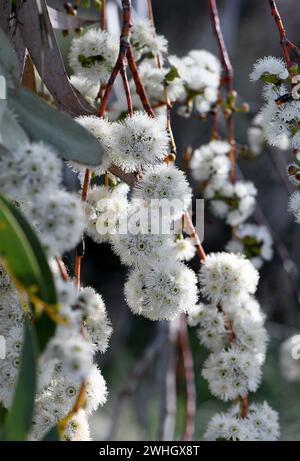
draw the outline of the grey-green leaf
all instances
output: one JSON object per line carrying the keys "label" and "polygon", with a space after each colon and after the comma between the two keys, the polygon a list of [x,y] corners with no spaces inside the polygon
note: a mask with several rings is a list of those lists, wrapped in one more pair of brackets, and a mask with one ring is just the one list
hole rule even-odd
{"label": "grey-green leaf", "polygon": [[0,125],[0,141],[5,147],[11,151],[15,150],[18,146],[23,144],[28,141],[28,137],[25,132],[19,124],[16,118],[12,112],[8,108],[4,112],[2,121]]}
{"label": "grey-green leaf", "polygon": [[101,144],[96,139],[93,135],[72,119],[70,115],[59,111],[48,104],[40,98],[24,88],[19,88],[18,90],[9,92],[9,107],[13,109],[18,116],[19,123],[30,138],[35,141],[43,141],[53,146],[61,157],[66,160],[75,161],[86,165],[95,166],[100,165],[103,151]]}
{"label": "grey-green leaf", "polygon": [[18,63],[16,55],[10,42],[7,36],[4,31],[0,27],[0,67],[5,73],[7,78],[13,79],[14,81],[18,81]]}
{"label": "grey-green leaf", "polygon": [[22,353],[21,365],[16,388],[11,408],[5,420],[1,438],[6,441],[21,441],[26,440],[32,423],[36,388],[37,366],[37,344],[34,329],[29,324],[25,323],[24,341]]}

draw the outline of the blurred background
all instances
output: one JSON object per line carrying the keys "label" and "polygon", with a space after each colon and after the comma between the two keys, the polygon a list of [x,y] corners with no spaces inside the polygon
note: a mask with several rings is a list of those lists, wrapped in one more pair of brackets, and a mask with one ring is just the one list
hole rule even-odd
{"label": "blurred background", "polygon": [[[300,230],[287,211],[288,197],[293,189],[287,182],[285,170],[291,153],[267,149],[253,160],[240,160],[239,165],[244,177],[253,181],[258,189],[258,219],[271,227],[275,244],[274,259],[262,267],[258,294],[258,298],[268,318],[267,327],[270,337],[268,356],[263,371],[263,383],[255,397],[250,396],[250,400],[261,401],[266,399],[273,408],[279,411],[283,440],[300,440],[300,382],[288,382],[279,367],[279,352],[281,343],[293,334],[300,333],[299,303],[300,295]],[[104,440],[109,437],[121,440],[157,440],[159,428],[161,381],[165,373],[165,351],[163,347],[154,360],[145,363],[144,369],[137,381],[131,373],[134,366],[157,333],[158,326],[152,322],[132,315],[124,302],[123,287],[127,272],[107,245],[97,245],[87,240],[86,255],[83,261],[83,284],[95,287],[104,297],[114,330],[108,352],[98,359],[108,386],[109,394],[108,402],[96,415],[92,424],[94,440]],[[247,127],[262,104],[260,83],[255,85],[249,82],[249,74],[255,61],[260,57],[270,55],[281,56],[278,34],[266,0],[219,0],[220,19],[225,40],[234,69],[234,84],[242,101],[250,103],[250,114],[238,114],[235,118],[237,143],[247,144]],[[216,54],[217,50],[211,29],[206,0],[152,0],[157,32],[165,35],[169,41],[169,53],[184,56],[189,50],[204,48]],[[200,376],[202,365],[208,353],[200,346],[193,328],[189,332],[193,354],[197,391],[196,440],[201,439],[210,416],[228,407],[211,397],[206,383]],[[193,118],[185,119],[178,116],[175,109],[172,114],[173,129],[178,149],[178,165],[184,148],[189,145],[195,148],[209,141],[209,122],[201,122]],[[230,237],[228,228],[206,212],[204,245],[207,252],[222,250]],[[290,39],[300,45],[299,12],[300,8],[299,0],[277,0]],[[180,367],[178,367],[178,392],[176,438],[181,440],[184,418],[184,391]],[[71,36],[64,38],[58,33],[63,52],[66,56]],[[135,0],[134,4],[138,11],[144,11],[146,0]],[[72,267],[75,256],[71,254],[66,257],[66,262]],[[195,269],[199,269],[196,257],[190,265]],[[86,17],[93,12],[83,10],[82,15]],[[48,1],[51,6],[64,2]]]}

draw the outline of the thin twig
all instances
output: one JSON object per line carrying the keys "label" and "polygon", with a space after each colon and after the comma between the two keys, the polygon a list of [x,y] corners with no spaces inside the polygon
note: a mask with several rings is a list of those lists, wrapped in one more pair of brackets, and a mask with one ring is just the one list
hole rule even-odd
{"label": "thin twig", "polygon": [[185,314],[182,314],[180,318],[179,333],[179,346],[181,351],[183,362],[183,366],[185,375],[186,391],[185,423],[184,437],[184,441],[192,441],[194,436],[195,430],[196,402],[196,397],[195,378],[193,360],[189,342],[188,332]]}
{"label": "thin twig", "polygon": [[131,19],[131,0],[122,0],[123,21],[120,39],[120,45],[118,57],[112,72],[109,78],[100,106],[98,110],[98,114],[101,118],[103,116],[106,109],[107,103],[117,76],[121,70],[125,65],[125,63],[127,52],[130,48],[130,44],[129,39],[130,39]]}
{"label": "thin twig", "polygon": [[271,9],[271,13],[274,18],[279,33],[280,39],[280,41],[285,61],[288,68],[291,66],[291,62],[289,54],[288,44],[287,43],[286,32],[279,12],[276,4],[275,0],[268,0],[269,5]]}
{"label": "thin twig", "polygon": [[[216,0],[208,0],[212,26],[219,50],[220,58],[223,70],[222,84],[225,84],[227,89],[227,97],[232,96],[233,92],[233,70],[226,47],[220,24],[219,15]],[[235,182],[235,147],[234,130],[233,111],[229,110],[227,117],[227,140],[231,147],[229,154],[230,166],[231,164],[230,172],[230,176],[231,182]]]}
{"label": "thin twig", "polygon": [[137,93],[140,98],[142,104],[145,111],[149,116],[154,118],[155,114],[151,106],[147,95],[143,84],[140,78],[137,66],[130,47],[129,46],[127,53],[127,58],[129,67],[135,84],[136,90]]}

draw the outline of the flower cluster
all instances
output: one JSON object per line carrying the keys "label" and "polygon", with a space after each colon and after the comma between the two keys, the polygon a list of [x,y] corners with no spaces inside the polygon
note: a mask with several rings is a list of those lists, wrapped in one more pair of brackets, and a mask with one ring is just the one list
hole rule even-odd
{"label": "flower cluster", "polygon": [[153,28],[152,24],[150,20],[140,18],[136,18],[132,26],[131,33],[130,42],[134,57],[138,61],[146,59],[146,61],[155,59],[158,56],[162,57],[162,53],[163,54],[167,52],[168,44],[167,40],[164,36],[156,34]]}
{"label": "flower cluster", "polygon": [[[54,335],[39,358],[37,392],[30,439],[39,440],[61,419],[65,417],[72,409],[80,392],[81,386],[85,382],[86,394],[84,406],[68,424],[64,437],[69,440],[78,440],[89,439],[88,416],[105,402],[107,393],[105,382],[100,371],[93,363],[94,353],[106,351],[111,329],[102,297],[91,288],[84,288],[77,294],[72,281],[63,281],[60,277],[57,268],[54,272],[58,302],[58,322]],[[63,163],[50,147],[42,143],[25,142],[10,153],[3,150],[0,160],[1,168],[1,191],[19,206],[37,232],[48,256],[60,256],[66,251],[74,248],[80,239],[85,226],[85,217],[81,201],[77,196],[64,190],[61,184]],[[0,361],[0,400],[3,406],[9,409],[15,389],[20,366],[24,332],[24,323],[32,321],[32,314],[27,298],[21,298],[1,265],[0,270],[0,334],[4,336],[6,343],[6,357]],[[106,130],[92,121],[92,128],[98,129],[105,142]],[[81,329],[85,330],[84,336]]]}
{"label": "flower cluster", "polygon": [[273,410],[269,406],[266,402],[259,404],[252,404],[249,408],[247,417],[241,419],[239,416],[240,410],[238,405],[234,405],[229,411],[215,415],[210,421],[205,436],[205,440],[212,441],[274,441],[278,440],[279,434],[278,414]]}
{"label": "flower cluster", "polygon": [[[293,69],[288,70],[286,64],[282,60],[272,57],[267,57],[258,61],[254,66],[253,72],[250,75],[250,79],[254,81],[260,80],[264,81],[263,96],[266,102],[260,113],[260,119],[266,141],[272,146],[283,148],[293,147],[294,151],[294,162],[288,166],[288,175],[293,184],[299,189],[300,185],[299,162],[300,140],[300,132],[299,128],[300,116],[300,109],[299,96],[291,84],[291,80],[293,83]],[[289,209],[293,214],[297,223],[300,223],[299,215],[300,211],[300,194],[297,190],[290,199],[289,205]]]}
{"label": "flower cluster", "polygon": [[[35,440],[42,438],[49,428],[49,424],[53,425],[71,411],[77,399],[83,382],[85,383],[86,390],[84,406],[80,413],[81,420],[85,420],[85,427],[88,427],[87,417],[101,405],[105,404],[107,392],[105,382],[100,371],[93,363],[93,355],[98,351],[105,352],[111,332],[111,328],[102,297],[91,288],[84,288],[76,295],[72,282],[64,282],[58,279],[57,286],[58,294],[62,301],[60,313],[67,322],[66,325],[59,325],[55,335],[48,345],[40,360],[45,365],[45,369],[39,377],[40,383],[37,398],[31,438]],[[72,440],[85,440],[85,436],[81,434],[80,427],[74,427],[74,433],[70,436],[67,428],[64,438]],[[87,333],[82,337],[81,324]]]}
{"label": "flower cluster", "polygon": [[80,201],[77,196],[63,190],[60,185],[63,163],[51,148],[42,143],[32,143],[26,142],[11,153],[3,151],[0,158],[1,178],[0,190],[9,198],[17,202],[39,234],[44,247],[49,255],[55,256],[73,248],[78,242],[84,227],[84,215]]}
{"label": "flower cluster", "polygon": [[205,192],[205,196],[210,202],[210,209],[215,216],[225,219],[227,224],[232,226],[236,226],[243,223],[253,212],[255,208],[256,202],[255,198],[257,194],[257,189],[251,181],[240,180],[234,183],[228,182],[216,190],[212,187],[206,187]]}
{"label": "flower cluster", "polygon": [[228,180],[230,168],[230,162],[228,156],[230,150],[230,146],[226,141],[214,140],[207,144],[202,146],[194,151],[189,165],[191,170],[192,176],[195,180],[210,186],[215,189],[222,187]]}
{"label": "flower cluster", "polygon": [[[186,312],[197,303],[197,286],[195,274],[180,261],[191,259],[196,254],[193,239],[184,238],[181,228],[175,233],[170,230],[170,224],[175,221],[180,221],[191,202],[191,190],[183,173],[175,167],[163,163],[169,148],[169,138],[166,127],[165,117],[153,118],[141,111],[141,104],[135,92],[135,87],[132,80],[128,83],[132,92],[134,112],[129,115],[123,101],[116,99],[108,113],[110,121],[92,116],[79,117],[77,121],[87,129],[98,139],[103,151],[103,162],[96,169],[87,167],[91,170],[94,178],[103,175],[113,163],[127,173],[134,172],[139,173],[131,198],[127,199],[128,187],[114,179],[105,186],[98,185],[99,180],[88,190],[85,211],[87,218],[87,232],[97,243],[110,242],[113,250],[120,258],[122,263],[130,267],[131,271],[125,286],[125,293],[128,304],[133,312],[154,320],[175,318],[180,312]],[[164,56],[167,51],[167,39],[156,34],[150,21],[137,19],[132,24],[130,40],[131,48],[152,104],[165,104],[166,100],[173,102],[184,96],[186,92],[183,81],[174,66],[164,62]],[[91,30],[78,39],[74,39],[70,51],[70,63],[75,74],[72,78],[72,84],[96,105],[94,81],[107,80],[106,71],[111,64],[112,50],[114,42],[110,44],[106,33]],[[165,203],[170,210],[170,217],[167,223],[169,228],[167,233],[160,229],[160,211]],[[72,168],[78,172],[82,183],[84,171],[81,166],[72,164]],[[150,217],[145,220],[146,224],[142,225],[140,221],[141,215]],[[157,58],[161,65],[157,68]],[[207,65],[203,61],[202,68]],[[84,78],[87,84],[82,84]]]}
{"label": "flower cluster", "polygon": [[[239,398],[242,406],[243,399],[247,398],[248,392],[256,392],[261,380],[261,367],[264,362],[268,337],[264,325],[265,318],[257,301],[252,297],[255,293],[258,281],[258,273],[252,264],[242,256],[231,253],[211,253],[204,261],[200,270],[199,277],[202,295],[208,300],[209,304],[200,304],[192,310],[189,316],[189,323],[193,326],[199,324],[198,335],[201,343],[211,352],[204,365],[202,375],[208,381],[209,389],[213,395],[225,401],[233,401]],[[247,414],[242,414],[238,405],[228,412],[215,415],[209,423],[205,438],[209,440],[275,440],[279,437],[278,415],[265,403],[261,405],[254,404],[249,407]]]}
{"label": "flower cluster", "polygon": [[[186,267],[180,260],[189,260],[195,255],[195,248],[191,239],[184,238],[181,231],[177,234],[171,233],[170,224],[181,218],[191,199],[191,192],[182,172],[173,166],[161,164],[146,169],[143,178],[139,180],[133,193],[133,197],[127,209],[127,217],[130,227],[127,233],[111,235],[112,248],[124,264],[130,267],[131,271],[125,286],[125,298],[131,310],[136,314],[142,315],[152,320],[173,320],[180,312],[187,312],[194,307],[197,301],[197,283],[195,273]],[[168,228],[164,234],[160,226],[159,213],[161,209],[161,204],[165,199],[167,207],[166,214],[172,207],[167,223]],[[145,217],[144,225],[141,221],[141,217]]]}
{"label": "flower cluster", "polygon": [[88,85],[92,83],[97,84],[101,81],[106,81],[110,75],[117,59],[119,48],[119,41],[117,37],[107,32],[96,29],[89,29],[81,36],[73,39],[69,54],[69,61],[70,65],[77,77],[86,81]]}
{"label": "flower cluster", "polygon": [[260,269],[265,261],[271,261],[273,254],[273,243],[271,235],[266,226],[260,225],[249,224],[245,223],[238,226],[235,230],[235,238],[227,243],[226,250],[230,252],[244,254],[252,263],[257,269]]}
{"label": "flower cluster", "polygon": [[300,382],[300,360],[299,362],[300,354],[300,335],[296,334],[283,341],[280,347],[280,354],[279,359],[280,369],[283,376],[287,381],[292,382]]}
{"label": "flower cluster", "polygon": [[203,191],[204,198],[208,200],[210,209],[214,216],[224,219],[227,224],[236,227],[233,238],[227,245],[226,250],[236,253],[242,253],[252,261],[257,268],[261,267],[264,261],[269,261],[272,257],[273,253],[272,248],[272,239],[268,231],[265,226],[260,226],[244,223],[254,212],[256,201],[255,199],[257,191],[253,183],[249,181],[240,180],[233,183],[230,179],[230,164],[229,155],[231,147],[228,142],[220,140],[212,140],[207,144],[202,146],[194,151],[190,161],[190,167],[192,175],[195,181],[199,182]]}
{"label": "flower cluster", "polygon": [[180,99],[181,106],[179,112],[182,116],[188,116],[192,113],[193,109],[200,115],[206,115],[216,103],[218,98],[218,89],[220,84],[221,68],[219,61],[213,54],[205,50],[191,50],[186,56],[181,59],[175,56],[169,56],[169,63],[176,69],[178,74],[183,81],[185,93]]}
{"label": "flower cluster", "polygon": [[[64,282],[57,277],[56,286],[60,308],[60,316],[64,322],[57,327],[55,335],[40,358],[38,365],[38,391],[36,397],[35,408],[30,439],[39,440],[62,418],[71,410],[79,393],[82,381],[86,380],[86,399],[84,407],[80,414],[87,427],[87,416],[105,402],[107,392],[105,382],[100,371],[93,363],[93,355],[98,351],[105,352],[112,331],[103,300],[92,288],[83,288],[77,296],[72,282]],[[5,337],[7,353],[5,358],[0,361],[0,400],[6,409],[10,407],[20,367],[23,338],[23,325],[29,318],[29,305],[20,302],[19,295],[6,276],[2,268],[1,273],[5,283],[1,283],[0,294],[0,316],[1,320],[0,333]],[[72,436],[66,431],[65,438],[72,440],[84,440],[80,430],[75,428]],[[84,322],[87,334],[83,337],[80,330]]]}

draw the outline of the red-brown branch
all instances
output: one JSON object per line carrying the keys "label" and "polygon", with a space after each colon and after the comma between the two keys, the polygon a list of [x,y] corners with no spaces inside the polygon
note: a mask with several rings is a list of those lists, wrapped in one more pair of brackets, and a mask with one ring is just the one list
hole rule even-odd
{"label": "red-brown branch", "polygon": [[137,94],[139,96],[144,109],[147,114],[152,117],[155,117],[155,114],[151,106],[147,95],[143,84],[140,78],[137,66],[130,47],[129,48],[127,52],[127,57],[128,63],[135,85]]}
{"label": "red-brown branch", "polygon": [[289,53],[286,36],[286,32],[279,12],[276,4],[275,0],[268,0],[270,6],[272,17],[273,15],[279,34],[280,38],[280,42],[282,47],[284,57],[287,67],[289,68],[291,64]]}
{"label": "red-brown branch", "polygon": [[122,0],[123,20],[121,33],[120,40],[120,45],[118,57],[112,72],[109,79],[97,114],[101,117],[103,116],[106,109],[107,103],[117,76],[121,70],[121,69],[125,67],[125,64],[127,52],[130,47],[130,43],[131,15],[131,0]]}
{"label": "red-brown branch", "polygon": [[182,314],[180,318],[179,333],[178,339],[183,361],[183,366],[185,378],[186,390],[185,424],[184,427],[184,441],[192,441],[194,436],[195,430],[196,401],[195,377],[194,370],[193,359],[190,347],[187,326],[185,315],[186,314]]}
{"label": "red-brown branch", "polygon": [[192,222],[192,220],[188,212],[186,212],[184,216],[184,225],[190,237],[190,238],[194,240],[197,248],[197,253],[200,260],[200,261],[204,261],[206,258],[206,254],[204,250],[198,235]]}
{"label": "red-brown branch", "polygon": [[276,4],[276,0],[268,0],[269,5],[271,10],[271,13],[274,18],[278,31],[280,38],[280,43],[282,48],[283,54],[287,67],[290,68],[292,64],[290,57],[289,50],[293,51],[300,61],[300,50],[294,43],[287,39],[286,32],[283,22]]}
{"label": "red-brown branch", "polygon": [[217,9],[216,0],[208,0],[209,8],[211,17],[211,21],[214,33],[216,38],[223,70],[223,74],[224,81],[227,85],[228,91],[233,91],[233,69],[229,57],[226,47],[220,24],[219,14]]}
{"label": "red-brown branch", "polygon": [[[228,54],[223,35],[221,28],[218,10],[216,0],[208,0],[208,4],[210,12],[212,28],[215,36],[219,51],[220,58],[223,70],[223,77],[221,83],[226,85],[227,91],[227,95],[231,96],[233,92],[233,68]],[[227,140],[231,147],[229,154],[230,166],[230,179],[232,183],[235,182],[235,151],[234,128],[233,113],[231,109],[227,117]],[[214,126],[214,132],[216,129]]]}
{"label": "red-brown branch", "polygon": [[69,280],[69,276],[65,265],[61,258],[59,257],[57,257],[55,258],[58,266],[59,271],[61,276],[64,281],[68,281]]}

